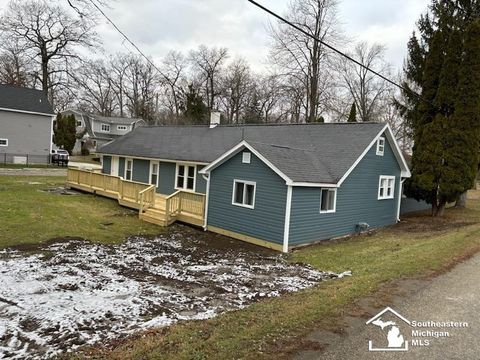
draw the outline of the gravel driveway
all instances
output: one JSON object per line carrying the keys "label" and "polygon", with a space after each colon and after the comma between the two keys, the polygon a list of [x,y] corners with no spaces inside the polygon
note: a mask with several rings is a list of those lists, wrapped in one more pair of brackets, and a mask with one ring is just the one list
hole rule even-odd
{"label": "gravel driveway", "polygon": [[307,266],[285,262],[283,255],[181,226],[177,226],[169,235],[149,239],[134,237],[120,245],[100,245],[81,240],[61,239],[39,246],[25,246],[0,251],[0,358],[43,358],[74,350],[82,345],[93,344],[126,335],[149,327],[166,326],[181,320],[207,319],[225,311],[244,307],[263,298],[273,297],[313,286],[323,280],[337,278],[336,274],[318,271]]}

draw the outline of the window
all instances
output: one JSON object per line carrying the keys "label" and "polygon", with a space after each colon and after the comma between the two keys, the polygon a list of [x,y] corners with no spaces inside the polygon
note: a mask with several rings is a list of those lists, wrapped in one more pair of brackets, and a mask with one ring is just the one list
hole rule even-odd
{"label": "window", "polygon": [[110,132],[110,125],[106,124],[102,124],[101,127],[101,131],[106,132]]}
{"label": "window", "polygon": [[132,181],[133,164],[133,160],[129,159],[126,160],[125,173],[125,179],[128,180]]}
{"label": "window", "polygon": [[251,160],[251,153],[249,152],[243,152],[242,157],[242,163],[250,164]]}
{"label": "window", "polygon": [[336,189],[321,189],[320,209],[320,213],[332,213],[336,211]]}
{"label": "window", "polygon": [[157,162],[151,162],[150,175],[150,184],[158,186],[158,177],[159,163]]}
{"label": "window", "polygon": [[78,127],[82,127],[82,121],[81,120],[77,120],[76,125]]}
{"label": "window", "polygon": [[378,200],[387,199],[393,199],[394,197],[395,177],[393,176],[385,176],[381,175],[379,179],[379,181]]}
{"label": "window", "polygon": [[117,128],[117,130],[127,130],[127,126],[123,125],[118,125]]}
{"label": "window", "polygon": [[247,181],[239,180],[234,180],[233,192],[232,199],[232,204],[253,209],[254,207],[256,187],[256,183]]}
{"label": "window", "polygon": [[2,146],[7,147],[8,145],[8,139],[2,138],[0,138],[0,146]]}
{"label": "window", "polygon": [[384,154],[385,143],[385,139],[384,137],[380,137],[377,141],[376,155],[383,156]]}
{"label": "window", "polygon": [[177,164],[176,188],[177,189],[189,190],[194,191],[195,186],[196,174],[196,165],[191,165]]}

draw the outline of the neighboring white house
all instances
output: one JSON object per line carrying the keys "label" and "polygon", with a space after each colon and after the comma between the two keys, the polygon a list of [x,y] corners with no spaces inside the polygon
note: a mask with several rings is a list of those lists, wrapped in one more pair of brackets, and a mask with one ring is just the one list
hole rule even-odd
{"label": "neighboring white house", "polygon": [[142,119],[137,118],[115,117],[107,117],[88,113],[77,110],[70,109],[62,112],[62,115],[74,115],[77,123],[77,135],[83,135],[76,143],[73,152],[75,154],[79,154],[83,146],[91,152],[96,152],[99,147],[128,133],[136,127],[146,125],[146,122]]}
{"label": "neighboring white house", "polygon": [[0,162],[25,164],[28,163],[48,163],[50,158],[52,147],[54,112],[52,106],[49,102],[47,96],[39,90],[8,85],[0,85]]}

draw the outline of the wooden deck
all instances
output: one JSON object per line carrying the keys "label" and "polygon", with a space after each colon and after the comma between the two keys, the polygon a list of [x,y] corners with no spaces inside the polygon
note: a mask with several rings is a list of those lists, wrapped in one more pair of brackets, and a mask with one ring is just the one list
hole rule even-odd
{"label": "wooden deck", "polygon": [[205,194],[182,191],[178,191],[168,196],[161,195],[156,193],[156,189],[154,185],[125,180],[120,177],[113,176],[92,171],[68,168],[66,186],[72,188],[92,193],[117,200],[120,205],[139,210],[139,219],[162,226],[167,226],[177,221],[203,227],[205,214]]}

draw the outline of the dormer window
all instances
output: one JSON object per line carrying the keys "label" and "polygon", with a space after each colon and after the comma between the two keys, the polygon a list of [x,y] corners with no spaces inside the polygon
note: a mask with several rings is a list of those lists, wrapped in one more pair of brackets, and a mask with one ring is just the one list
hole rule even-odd
{"label": "dormer window", "polygon": [[385,155],[384,154],[385,143],[385,139],[384,137],[380,137],[377,141],[376,155],[381,156]]}

